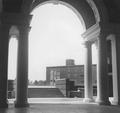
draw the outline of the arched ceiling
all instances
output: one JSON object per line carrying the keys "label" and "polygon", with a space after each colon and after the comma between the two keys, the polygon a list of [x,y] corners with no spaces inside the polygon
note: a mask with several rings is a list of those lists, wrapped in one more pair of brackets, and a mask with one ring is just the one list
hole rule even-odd
{"label": "arched ceiling", "polygon": [[[32,6],[38,5],[38,2],[41,3],[47,0],[1,0],[0,1],[2,1],[2,12],[9,13],[31,13],[29,12],[31,7]],[[120,22],[120,0],[90,0],[95,2],[96,6],[99,6],[97,7],[101,9],[97,11],[101,11],[100,12],[101,15],[104,11],[103,8],[105,8],[108,15],[108,21],[111,22],[115,22],[113,23]],[[93,24],[95,23],[95,19],[94,14],[95,12],[91,10],[90,5],[85,3],[87,1],[91,1],[89,0],[62,0],[60,1],[64,1],[69,3],[76,8],[77,8],[78,12],[79,10],[83,18],[87,23],[87,27],[89,27]],[[103,18],[107,15],[105,15],[103,13],[102,18]],[[100,4],[104,5],[104,7],[100,7],[102,6]],[[94,16],[89,16],[92,15]]]}
{"label": "arched ceiling", "polygon": [[15,13],[20,13],[22,5],[23,0],[3,0],[3,7],[2,5],[3,9],[4,12]]}
{"label": "arched ceiling", "polygon": [[[96,23],[95,17],[93,12],[91,8],[88,3],[87,4],[85,0],[60,0],[61,2],[66,3],[70,5],[76,9],[81,15],[82,19],[83,18],[85,25],[86,29],[90,27],[91,26]],[[33,4],[33,8],[32,6],[33,9],[40,4],[45,2],[49,0],[35,0]]]}

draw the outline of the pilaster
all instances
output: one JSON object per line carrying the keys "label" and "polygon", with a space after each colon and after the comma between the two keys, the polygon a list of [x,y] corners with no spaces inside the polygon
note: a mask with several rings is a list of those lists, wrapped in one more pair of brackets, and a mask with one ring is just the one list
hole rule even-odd
{"label": "pilaster", "polygon": [[9,26],[5,24],[2,24],[1,22],[0,27],[0,108],[4,108],[8,107],[7,94],[7,82],[8,80],[7,81],[8,76],[7,78],[8,74],[7,76],[8,72],[8,52],[9,38]]}
{"label": "pilaster", "polygon": [[111,49],[112,63],[112,74],[113,88],[113,95],[112,104],[114,105],[118,105],[118,80],[117,67],[117,56],[116,58],[117,54],[116,49],[117,48],[116,43],[116,39],[115,35],[111,34],[112,35],[109,35],[107,39],[111,41]]}
{"label": "pilaster", "polygon": [[116,34],[116,53],[117,67],[117,75],[118,89],[118,103],[120,106],[120,34]]}

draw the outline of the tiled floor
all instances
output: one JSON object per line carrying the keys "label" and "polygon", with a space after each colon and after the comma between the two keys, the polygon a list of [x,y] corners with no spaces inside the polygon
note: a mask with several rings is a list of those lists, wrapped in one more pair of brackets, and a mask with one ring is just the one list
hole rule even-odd
{"label": "tiled floor", "polygon": [[95,104],[30,104],[30,107],[26,108],[14,108],[13,104],[10,104],[8,109],[0,109],[0,113],[120,113],[120,106],[99,106]]}

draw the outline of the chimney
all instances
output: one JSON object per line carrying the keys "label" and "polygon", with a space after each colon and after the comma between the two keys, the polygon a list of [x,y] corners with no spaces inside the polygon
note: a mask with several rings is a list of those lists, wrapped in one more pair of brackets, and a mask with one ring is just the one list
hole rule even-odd
{"label": "chimney", "polygon": [[75,64],[73,59],[67,59],[66,62],[66,66],[74,66]]}

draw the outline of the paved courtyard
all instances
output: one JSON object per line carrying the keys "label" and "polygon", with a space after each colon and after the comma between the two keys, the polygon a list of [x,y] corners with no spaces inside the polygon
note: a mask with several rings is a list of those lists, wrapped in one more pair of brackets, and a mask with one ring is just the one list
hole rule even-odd
{"label": "paved courtyard", "polygon": [[14,103],[13,105],[14,100],[9,100],[9,108],[7,109],[0,109],[0,113],[120,113],[120,106],[100,106],[95,103],[87,104],[89,103],[84,103],[83,104],[82,99],[74,98],[73,99],[67,98],[55,98],[57,99],[49,98],[38,98],[40,99],[36,98],[37,99],[33,98],[35,99],[28,99],[29,104],[30,102],[30,107],[24,108],[14,108]]}
{"label": "paved courtyard", "polygon": [[120,113],[120,106],[99,106],[95,104],[30,104],[30,107],[26,108],[14,108],[13,104],[11,104],[8,109],[0,109],[0,113]]}

